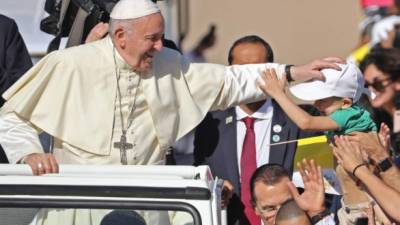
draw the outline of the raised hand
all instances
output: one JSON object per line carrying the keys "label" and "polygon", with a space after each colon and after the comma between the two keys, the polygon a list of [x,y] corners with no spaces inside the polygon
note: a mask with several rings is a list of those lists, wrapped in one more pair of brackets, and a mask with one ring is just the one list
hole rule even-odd
{"label": "raised hand", "polygon": [[277,77],[277,73],[276,75],[275,69],[266,69],[261,76],[262,80],[258,84],[261,89],[266,93],[273,98],[280,94],[284,94],[284,90],[286,83],[286,79],[284,78],[283,77],[280,81]]}
{"label": "raised hand", "polygon": [[342,166],[345,170],[351,173],[353,172],[356,167],[364,163],[365,163],[364,157],[358,145],[352,144],[347,136],[335,136],[334,138],[336,146],[332,146],[333,148],[333,153],[337,159],[338,164]]}
{"label": "raised hand", "polygon": [[303,159],[302,163],[297,164],[300,173],[303,180],[304,186],[304,192],[300,195],[297,189],[292,182],[288,182],[288,185],[294,199],[300,208],[307,212],[307,214],[311,217],[325,210],[324,202],[325,198],[324,185],[322,172],[320,166],[316,166],[314,160],[309,160]]}
{"label": "raised hand", "polygon": [[390,129],[385,123],[381,123],[380,128],[378,135],[380,142],[387,151],[389,152],[391,144],[390,139]]}
{"label": "raised hand", "polygon": [[304,65],[294,66],[291,69],[292,78],[296,81],[305,81],[313,79],[321,80],[325,79],[323,74],[321,72],[322,69],[329,69],[327,68],[335,69],[340,71],[341,69],[337,64],[337,63],[341,63],[342,64],[346,62],[343,59],[335,57],[327,57],[327,58],[315,60],[312,62]]}
{"label": "raised hand", "polygon": [[350,142],[355,143],[359,146],[362,151],[365,151],[368,156],[375,162],[379,162],[389,156],[388,152],[382,144],[379,137],[378,137],[377,133],[371,132],[368,133],[364,132],[353,132],[349,134],[348,133],[347,137]]}

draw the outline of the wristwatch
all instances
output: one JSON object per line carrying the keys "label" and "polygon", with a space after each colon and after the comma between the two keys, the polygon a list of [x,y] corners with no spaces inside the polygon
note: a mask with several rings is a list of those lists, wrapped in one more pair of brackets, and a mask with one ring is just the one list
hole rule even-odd
{"label": "wristwatch", "polygon": [[285,65],[285,71],[287,82],[291,82],[294,81],[294,80],[291,74],[291,67],[294,65],[287,64],[289,65]]}
{"label": "wristwatch", "polygon": [[327,209],[325,209],[325,210],[310,218],[310,221],[313,225],[316,224],[321,220],[330,214],[332,213]]}
{"label": "wristwatch", "polygon": [[390,157],[388,157],[378,163],[376,166],[376,167],[379,173],[380,172],[384,172],[391,168],[392,167],[392,163],[390,159]]}

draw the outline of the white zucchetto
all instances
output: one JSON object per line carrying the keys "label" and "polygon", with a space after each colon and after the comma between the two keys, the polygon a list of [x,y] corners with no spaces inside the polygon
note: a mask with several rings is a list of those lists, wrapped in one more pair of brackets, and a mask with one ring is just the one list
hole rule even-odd
{"label": "white zucchetto", "polygon": [[120,0],[114,7],[111,13],[110,14],[110,18],[115,19],[134,19],[149,15],[155,13],[160,12],[158,5],[154,3],[150,0]]}

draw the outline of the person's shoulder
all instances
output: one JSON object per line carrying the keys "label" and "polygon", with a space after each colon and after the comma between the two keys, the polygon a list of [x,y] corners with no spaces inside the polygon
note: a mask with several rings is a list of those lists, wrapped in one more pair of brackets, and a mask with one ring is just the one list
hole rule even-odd
{"label": "person's shoulder", "polygon": [[55,57],[61,58],[67,62],[74,62],[81,63],[82,61],[93,60],[93,57],[99,57],[103,54],[105,50],[101,46],[102,42],[106,40],[100,40],[94,42],[70,47],[56,51]]}
{"label": "person's shoulder", "polygon": [[43,58],[39,61],[43,61],[48,65],[50,65],[54,67],[60,66],[72,68],[82,63],[82,59],[89,59],[86,55],[85,51],[82,51],[82,46],[73,46],[75,47],[71,47],[63,49],[56,50],[49,53]]}
{"label": "person's shoulder", "polygon": [[4,15],[0,14],[0,28],[2,31],[3,32],[7,30],[14,29],[17,27],[16,22],[12,19]]}

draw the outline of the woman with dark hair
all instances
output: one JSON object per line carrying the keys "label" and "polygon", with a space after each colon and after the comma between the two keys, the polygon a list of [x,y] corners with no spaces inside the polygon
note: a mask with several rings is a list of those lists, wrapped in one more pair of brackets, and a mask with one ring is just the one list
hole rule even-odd
{"label": "woman with dark hair", "polygon": [[[360,67],[364,75],[366,85],[371,92],[373,97],[369,98],[369,101],[372,107],[372,115],[374,120],[378,125],[384,123],[388,126],[383,129],[389,129],[393,132],[393,118],[396,108],[396,101],[400,100],[399,96],[396,95],[394,80],[400,79],[400,49],[392,48],[388,49],[378,48],[369,53],[365,59],[361,62]],[[392,132],[391,136],[392,146],[395,147],[395,138]],[[385,126],[381,126],[381,128]]]}

